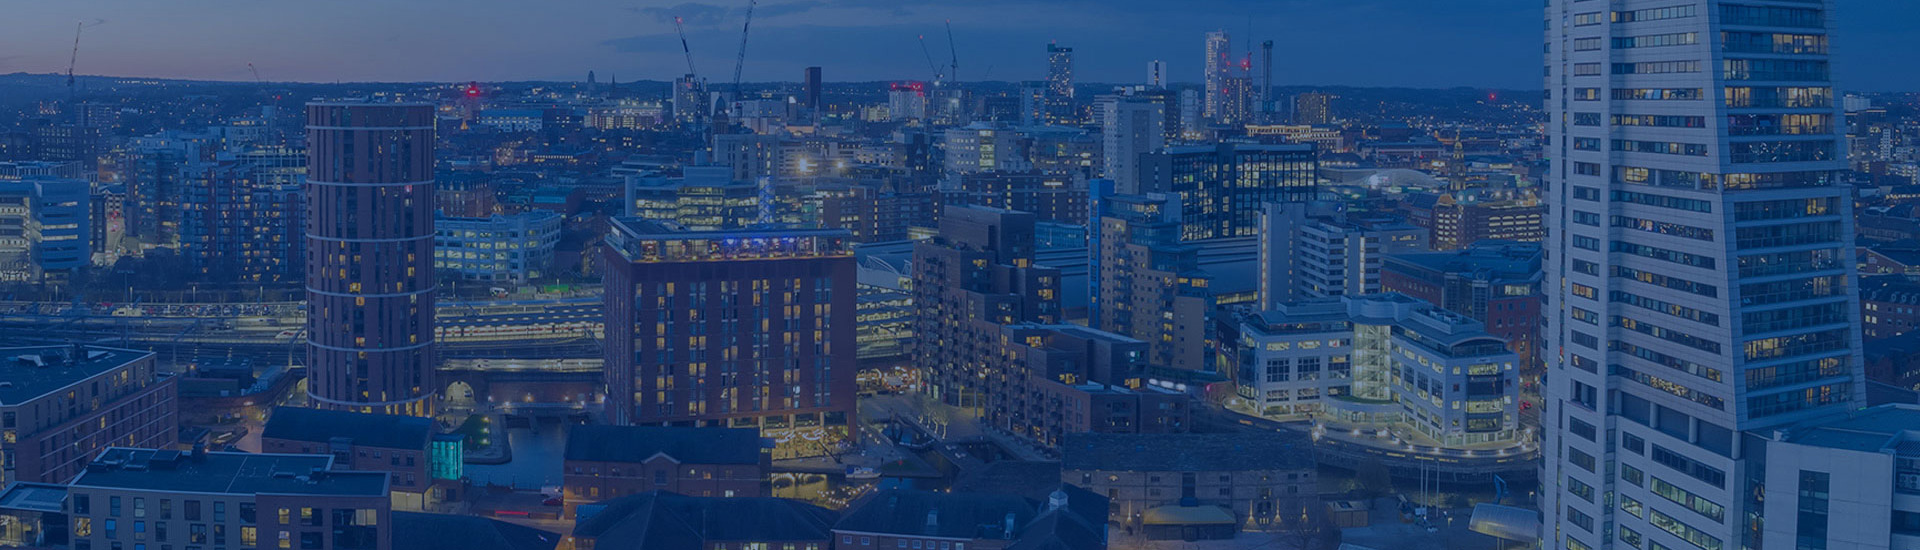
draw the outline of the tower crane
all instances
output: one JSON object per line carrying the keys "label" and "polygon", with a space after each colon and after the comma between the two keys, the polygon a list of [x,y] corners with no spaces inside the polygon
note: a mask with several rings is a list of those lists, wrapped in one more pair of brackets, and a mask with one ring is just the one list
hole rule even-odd
{"label": "tower crane", "polygon": [[924,55],[928,63],[933,75],[933,85],[938,86],[943,77],[940,68],[935,64],[925,40],[924,35],[920,35],[919,40]]}
{"label": "tower crane", "polygon": [[75,94],[76,79],[75,78],[75,68],[77,64],[77,57],[80,41],[81,33],[85,26],[85,22],[80,22],[76,24],[76,32],[68,69],[66,82],[69,92],[69,104],[73,101]]}
{"label": "tower crane", "polygon": [[[757,0],[750,0],[743,25],[742,34],[736,62],[732,85],[733,100],[728,103],[741,100],[741,82],[751,23]],[[731,113],[731,105],[728,112]]]}
{"label": "tower crane", "polygon": [[949,80],[956,82],[958,81],[957,72],[958,68],[957,53],[950,18],[945,23],[950,52],[950,67],[946,75]]}
{"label": "tower crane", "polygon": [[691,53],[689,44],[684,32],[683,21],[681,17],[675,16],[674,23],[682,45],[688,68],[688,75],[695,78],[697,74],[695,67],[694,59]]}

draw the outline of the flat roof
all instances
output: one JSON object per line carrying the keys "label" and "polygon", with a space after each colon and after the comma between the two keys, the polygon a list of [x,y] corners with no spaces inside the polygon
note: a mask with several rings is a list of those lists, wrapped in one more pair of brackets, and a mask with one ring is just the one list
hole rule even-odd
{"label": "flat roof", "polygon": [[153,356],[152,352],[92,346],[51,345],[0,348],[0,388],[0,406],[23,403],[147,357]]}
{"label": "flat roof", "polygon": [[329,471],[334,459],[328,455],[254,454],[231,452],[204,452],[198,456],[182,451],[114,447],[103,452],[70,486],[77,488],[108,488],[165,492],[190,492],[216,494],[271,494],[384,497],[388,495],[388,474],[383,472]]}
{"label": "flat roof", "polygon": [[1904,404],[1888,404],[1857,410],[1805,422],[1789,431],[1785,441],[1802,445],[1864,452],[1899,451],[1909,438],[1920,437],[1920,405]]}
{"label": "flat roof", "polygon": [[0,493],[0,509],[46,512],[62,512],[67,491],[65,486],[49,484],[29,483],[15,483]]}

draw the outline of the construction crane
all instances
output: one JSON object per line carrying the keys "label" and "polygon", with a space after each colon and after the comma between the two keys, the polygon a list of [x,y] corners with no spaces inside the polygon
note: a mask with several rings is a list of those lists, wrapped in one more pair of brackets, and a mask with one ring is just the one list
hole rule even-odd
{"label": "construction crane", "polygon": [[925,40],[924,35],[919,35],[919,41],[924,55],[928,63],[933,75],[933,84],[938,86],[943,77],[943,75],[931,56],[930,51]]}
{"label": "construction crane", "polygon": [[77,63],[77,57],[80,41],[81,33],[85,26],[85,22],[80,22],[76,24],[76,32],[69,65],[67,72],[67,86],[69,90],[69,104],[73,101],[76,92],[75,89],[76,85],[75,70]]}
{"label": "construction crane", "polygon": [[945,23],[950,53],[950,67],[946,77],[951,81],[958,82],[957,72],[958,68],[957,53],[950,18]]}
{"label": "construction crane", "polygon": [[253,63],[248,62],[247,67],[255,79],[257,84],[264,88],[266,83]]}
{"label": "construction crane", "polygon": [[[742,99],[741,90],[741,82],[751,23],[757,0],[750,0],[743,25],[742,35],[736,61],[736,65],[733,78],[732,87],[733,99],[729,103]],[[731,115],[731,106],[728,111]]]}
{"label": "construction crane", "polygon": [[684,32],[683,19],[677,16],[674,19],[675,27],[681,41],[687,64],[689,77],[695,77],[697,74],[694,61],[687,38]]}

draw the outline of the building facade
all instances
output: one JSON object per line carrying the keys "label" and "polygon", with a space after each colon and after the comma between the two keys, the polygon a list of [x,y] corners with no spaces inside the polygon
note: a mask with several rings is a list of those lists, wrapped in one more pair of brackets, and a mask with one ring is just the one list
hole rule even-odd
{"label": "building facade", "polygon": [[487,282],[508,282],[518,284],[548,276],[562,229],[563,216],[547,211],[529,211],[510,215],[495,215],[483,218],[440,217],[435,218],[435,267],[445,274],[465,280]]}
{"label": "building facade", "polygon": [[128,444],[156,448],[168,448],[178,444],[176,378],[158,372],[153,352],[86,346],[37,346],[0,349],[0,430],[0,483],[28,482],[61,483],[80,473],[95,457],[111,446]]}
{"label": "building facade", "polygon": [[1218,145],[1172,147],[1160,152],[1145,154],[1141,161],[1139,189],[1117,188],[1119,192],[1129,194],[1166,193],[1179,195],[1182,205],[1183,241],[1258,235],[1260,215],[1265,204],[1305,202],[1313,198],[1318,179],[1314,148],[1309,145],[1255,145],[1224,143]]}
{"label": "building facade", "polygon": [[735,231],[687,231],[635,218],[616,219],[604,250],[605,286],[607,415],[615,425],[686,425],[754,428],[779,442],[774,458],[819,455],[841,440],[854,437],[856,277],[849,233],[839,230],[774,229]]}
{"label": "building facade", "polygon": [[[1098,197],[1097,237],[1089,248],[1089,317],[1093,327],[1145,341],[1149,344],[1148,364],[1185,371],[1209,371],[1208,327],[1205,320],[1214,305],[1209,275],[1199,268],[1199,247],[1180,243],[1180,203],[1172,195],[1103,195]],[[1113,183],[1096,179],[1095,186],[1109,186]]]}
{"label": "building facade", "polygon": [[459,496],[451,493],[459,484],[459,479],[443,479],[434,473],[446,470],[435,462],[459,461],[462,456],[438,456],[434,451],[434,422],[427,418],[344,411],[280,407],[274,409],[263,430],[260,441],[261,452],[273,454],[307,454],[330,455],[333,459],[332,470],[388,472],[392,509],[417,511],[430,510]]}
{"label": "building facade", "polygon": [[1515,442],[1522,434],[1518,419],[1518,385],[1517,356],[1505,348],[1507,343],[1485,332],[1481,323],[1396,293],[1296,302],[1244,319],[1240,329],[1239,396],[1249,402],[1254,413],[1268,417],[1315,413],[1353,424],[1393,430],[1404,439],[1445,447],[1479,446]]}
{"label": "building facade", "polygon": [[1285,432],[1260,433],[1151,435],[1115,434],[1075,434],[1068,437],[1062,451],[1061,480],[1110,498],[1108,521],[1130,526],[1142,525],[1150,517],[1161,517],[1157,510],[1206,505],[1227,510],[1240,530],[1260,531],[1289,526],[1289,521],[1305,514],[1316,514],[1320,504],[1317,469],[1310,440]]}
{"label": "building facade", "polygon": [[436,284],[433,261],[435,111],[428,104],[316,103],[308,105],[308,196],[307,274],[308,394],[317,407],[420,416],[432,415],[436,398],[433,320]]}
{"label": "building facade", "polygon": [[[1602,6],[1576,0],[1546,3],[1550,176],[1546,281],[1551,281],[1544,353],[1549,360],[1545,424],[1543,510],[1547,548],[1620,548],[1644,541],[1648,548],[1809,548],[1810,528],[1789,539],[1771,534],[1794,519],[1772,516],[1775,502],[1809,489],[1778,485],[1745,435],[1779,429],[1809,418],[1860,407],[1864,395],[1850,191],[1838,174],[1847,167],[1828,55],[1833,2],[1624,1]],[[1667,482],[1659,489],[1633,483],[1642,474]]]}
{"label": "building facade", "polygon": [[659,490],[694,497],[749,498],[767,496],[771,459],[758,430],[717,427],[607,426],[574,426],[569,432],[563,467],[565,517],[575,517],[580,506]]}
{"label": "building facade", "polygon": [[1430,232],[1392,217],[1329,213],[1322,215],[1309,215],[1309,205],[1301,203],[1271,203],[1264,206],[1261,218],[1259,273],[1263,308],[1301,299],[1380,293],[1381,263],[1391,254],[1428,251]]}
{"label": "building facade", "polygon": [[1468,248],[1452,252],[1388,255],[1380,266],[1380,291],[1401,293],[1474,319],[1484,324],[1488,332],[1509,342],[1509,348],[1519,356],[1523,372],[1534,372],[1540,359],[1539,346],[1542,332],[1538,321],[1543,313],[1543,254],[1540,244],[1506,241],[1484,241]]}
{"label": "building facade", "polygon": [[332,550],[392,550],[392,518],[387,492],[388,473],[378,472],[335,471],[332,456],[154,450],[115,447],[107,450],[68,485],[72,548],[85,549],[184,547],[289,548]]}

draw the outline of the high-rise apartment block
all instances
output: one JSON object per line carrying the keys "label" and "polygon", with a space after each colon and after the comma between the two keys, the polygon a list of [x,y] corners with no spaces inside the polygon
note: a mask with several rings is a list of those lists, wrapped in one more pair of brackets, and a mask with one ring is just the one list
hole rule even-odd
{"label": "high-rise apartment block", "polygon": [[1256,235],[1260,227],[1259,220],[1264,204],[1306,202],[1315,196],[1318,178],[1315,151],[1312,145],[1259,145],[1224,143],[1218,145],[1173,147],[1143,156],[1138,188],[1118,187],[1117,191],[1127,194],[1165,193],[1179,195],[1182,207],[1182,239],[1188,241]]}
{"label": "high-rise apartment block", "polygon": [[1164,150],[1167,144],[1166,125],[1167,121],[1167,104],[1151,96],[1103,95],[1096,99],[1101,119],[1103,144],[1102,155],[1104,177],[1115,181],[1120,189],[1138,189],[1140,174],[1139,164],[1143,154]]}
{"label": "high-rise apartment block", "polygon": [[435,109],[429,104],[309,103],[308,107],[307,268],[308,396],[317,407],[420,416],[433,414],[437,389],[434,383],[435,357],[433,323],[436,283],[434,267],[434,191]]}
{"label": "high-rise apartment block", "polygon": [[818,455],[840,440],[853,437],[856,316],[855,263],[847,231],[830,229],[756,229],[697,232],[643,219],[616,218],[604,248],[607,411],[611,424],[724,426],[759,429],[764,436],[788,442],[775,450],[775,458]]}
{"label": "high-rise apartment block", "polygon": [[1051,124],[1072,124],[1080,122],[1082,118],[1076,111],[1073,66],[1073,48],[1052,44],[1048,44],[1048,64],[1046,98],[1046,123]]}
{"label": "high-rise apartment block", "polygon": [[1549,184],[1547,357],[1544,526],[1548,548],[1872,548],[1849,542],[1850,525],[1820,500],[1843,487],[1818,483],[1845,474],[1842,463],[1797,463],[1789,476],[1753,440],[1804,420],[1860,407],[1864,399],[1851,192],[1838,173],[1848,168],[1828,54],[1833,1],[1688,1],[1546,2]]}
{"label": "high-rise apartment block", "polygon": [[[1096,190],[1098,218],[1090,231],[1089,292],[1089,314],[1094,327],[1148,342],[1151,365],[1201,372],[1208,369],[1207,334],[1211,323],[1204,322],[1214,303],[1210,285],[1211,276],[1199,268],[1199,247],[1180,242],[1180,202],[1172,195],[1117,195]],[[1107,189],[1113,182],[1097,179],[1093,184]]]}

